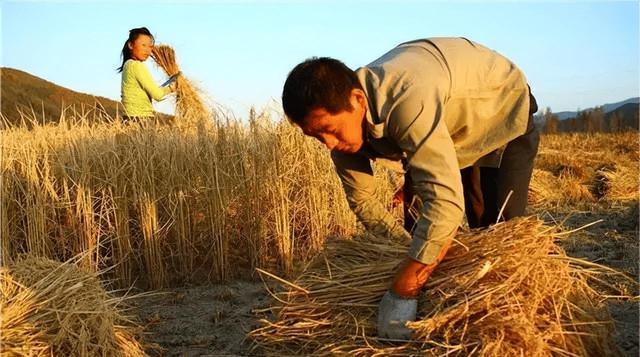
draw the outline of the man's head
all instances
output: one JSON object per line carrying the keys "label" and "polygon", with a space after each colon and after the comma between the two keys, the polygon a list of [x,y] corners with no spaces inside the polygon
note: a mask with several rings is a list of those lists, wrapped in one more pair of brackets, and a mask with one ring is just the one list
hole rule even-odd
{"label": "man's head", "polygon": [[341,62],[334,59],[324,57],[310,59],[298,65],[289,73],[283,89],[282,100],[284,112],[291,121],[300,126],[305,134],[316,138],[326,145],[329,149],[347,153],[353,153],[359,150],[363,143],[363,123],[367,108],[366,96],[354,72]]}

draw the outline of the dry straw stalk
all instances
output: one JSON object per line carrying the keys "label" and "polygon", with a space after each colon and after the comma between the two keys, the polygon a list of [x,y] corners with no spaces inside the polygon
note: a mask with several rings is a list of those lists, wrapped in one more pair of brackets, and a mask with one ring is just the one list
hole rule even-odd
{"label": "dry straw stalk", "polygon": [[119,311],[124,298],[111,297],[102,287],[97,274],[85,272],[72,263],[60,263],[38,257],[27,257],[14,264],[0,268],[0,315],[2,319],[2,328],[0,332],[0,356],[119,356],[126,357],[145,356],[143,347],[137,340],[138,328]]}
{"label": "dry straw stalk", "polygon": [[255,115],[249,124],[232,118],[199,131],[177,126],[154,125],[126,126],[117,123],[85,124],[9,129],[4,131],[1,145],[2,197],[1,202],[3,260],[8,263],[21,253],[30,252],[62,262],[80,253],[92,254],[83,263],[93,271],[109,270],[107,276],[124,288],[133,285],[153,289],[190,283],[211,282],[251,276],[254,268],[291,270],[295,261],[305,260],[315,254],[328,235],[351,233],[356,221],[343,197],[343,190],[331,167],[330,159],[326,151],[287,122],[277,122],[264,115]]}
{"label": "dry straw stalk", "polygon": [[[178,123],[193,124],[209,118],[210,114],[205,106],[200,93],[190,80],[181,74],[176,81],[176,119]],[[169,77],[180,72],[176,59],[174,49],[167,45],[154,46],[151,56],[155,61],[164,71]]]}
{"label": "dry straw stalk", "polygon": [[413,340],[407,344],[376,338],[375,323],[378,302],[390,284],[396,266],[406,254],[406,243],[388,241],[380,237],[370,236],[330,242],[324,252],[295,281],[282,285],[286,291],[273,294],[277,301],[272,309],[278,312],[275,320],[262,320],[263,326],[250,333],[256,343],[256,349],[271,355],[405,355],[556,356],[600,356],[617,354],[617,349],[611,338],[612,322],[597,292],[590,287],[588,280],[601,278],[603,274],[617,274],[607,268],[568,257],[555,242],[558,237],[553,228],[545,227],[540,220],[532,217],[498,224],[487,230],[462,233],[427,285],[420,298],[419,320],[408,325],[415,331]]}
{"label": "dry straw stalk", "polygon": [[640,198],[640,177],[638,173],[638,164],[640,157],[637,133],[625,132],[624,133],[608,134],[603,133],[593,134],[580,133],[576,134],[548,135],[541,136],[541,146],[537,156],[530,189],[529,203],[537,209],[557,208],[572,209],[584,209],[599,203],[612,204],[623,204],[632,203]]}

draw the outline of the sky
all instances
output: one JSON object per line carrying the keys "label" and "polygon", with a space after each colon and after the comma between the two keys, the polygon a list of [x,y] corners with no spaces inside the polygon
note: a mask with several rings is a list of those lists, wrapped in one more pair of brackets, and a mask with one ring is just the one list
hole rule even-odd
{"label": "sky", "polygon": [[[211,103],[239,117],[246,117],[249,108],[279,107],[282,86],[289,71],[298,63],[312,56],[327,56],[339,59],[354,69],[373,61],[401,42],[428,37],[464,36],[503,54],[523,70],[541,107],[550,107],[554,112],[582,109],[639,96],[639,1],[543,1],[521,2],[469,1],[438,2],[428,1],[196,1],[183,2],[155,1],[20,1],[0,0],[1,26],[1,66],[19,69],[73,90],[120,100],[120,74],[115,70],[121,63],[120,52],[131,28],[146,26],[154,34],[157,44],[168,44],[174,48],[182,73],[201,89]],[[150,58],[145,62],[159,84],[167,79]],[[165,101],[156,105],[156,110],[172,113],[173,103]]]}

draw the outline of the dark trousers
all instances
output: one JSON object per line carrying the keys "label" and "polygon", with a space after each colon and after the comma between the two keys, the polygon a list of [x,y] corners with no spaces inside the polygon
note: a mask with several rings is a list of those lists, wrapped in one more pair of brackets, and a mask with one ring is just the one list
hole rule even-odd
{"label": "dark trousers", "polygon": [[[534,160],[538,150],[539,134],[533,123],[533,114],[538,110],[535,98],[530,93],[530,113],[527,131],[507,144],[499,168],[483,167],[475,165],[461,170],[466,216],[470,228],[486,227],[497,222],[500,210],[506,202],[502,215],[505,220],[524,215],[527,204],[528,189],[533,169]],[[402,194],[404,202],[404,228],[411,232],[415,224],[414,214],[410,213],[413,199],[412,181],[407,171]],[[511,191],[513,192],[507,202],[506,199]]]}
{"label": "dark trousers", "polygon": [[466,217],[470,228],[486,227],[497,222],[500,211],[503,206],[502,216],[505,220],[524,215],[527,204],[528,189],[533,169],[534,159],[537,153],[539,138],[539,134],[530,117],[528,132],[508,143],[503,155],[500,168],[482,167],[474,165],[461,170],[465,204]]}

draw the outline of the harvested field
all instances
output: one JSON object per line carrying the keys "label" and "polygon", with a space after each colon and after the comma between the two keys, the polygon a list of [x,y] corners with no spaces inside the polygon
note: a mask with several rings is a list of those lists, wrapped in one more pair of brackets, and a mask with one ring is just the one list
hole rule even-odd
{"label": "harvested field", "polygon": [[[105,272],[101,277],[126,289],[134,284],[137,290],[163,290],[169,294],[139,299],[138,310],[150,339],[166,349],[162,352],[147,348],[148,354],[169,356],[279,354],[299,348],[287,346],[281,352],[264,343],[252,347],[248,333],[261,326],[258,319],[276,320],[279,305],[263,290],[256,267],[292,282],[310,260],[322,253],[327,239],[334,243],[358,231],[325,151],[285,122],[274,121],[265,114],[256,116],[248,124],[227,118],[210,127],[144,125],[126,128],[118,123],[90,124],[79,116],[66,118],[61,125],[5,129],[2,144],[2,199],[0,203],[3,265],[13,263],[20,254],[28,253],[62,262],[80,253],[90,253],[80,264],[86,271]],[[584,258],[637,277],[638,247],[638,157],[637,134],[543,136],[530,196],[530,213],[545,221],[548,226],[571,230],[602,219],[600,223],[567,235],[556,243],[572,257]],[[595,351],[620,349],[623,355],[634,356],[638,354],[637,301],[606,300],[616,327],[612,338],[597,340]],[[447,342],[460,353],[487,346],[480,335],[467,334],[463,337],[447,334],[444,328],[430,330],[425,324],[422,337],[441,343]],[[396,261],[391,258],[374,268],[388,267],[360,298],[362,305],[356,313],[370,314]],[[390,348],[386,342],[370,340],[371,347],[356,345],[364,340],[354,339],[343,345],[327,347],[320,351],[350,351],[352,347],[365,354]],[[388,176],[381,172],[378,176],[381,184],[380,197],[391,207]],[[424,295],[421,315],[429,318],[429,302],[461,302]],[[575,284],[590,297],[587,301],[599,301],[590,289],[602,292],[599,285]],[[369,335],[373,326],[362,317],[357,328]],[[572,351],[576,341],[568,342],[552,346]],[[518,349],[517,343],[505,339],[499,347]],[[399,354],[416,349],[414,344],[394,349]],[[623,280],[613,280],[614,288],[623,288]],[[266,278],[272,289],[278,290],[276,282]],[[500,334],[495,329],[485,338],[494,338]],[[232,294],[218,293],[231,288]],[[627,293],[637,295],[630,287]]]}
{"label": "harvested field", "polygon": [[[152,355],[177,356],[217,355],[232,356],[266,355],[265,351],[251,346],[251,340],[246,338],[246,334],[262,325],[259,320],[277,318],[272,307],[278,304],[270,298],[261,281],[235,281],[224,285],[209,285],[168,290],[166,295],[141,299],[139,310],[153,341],[165,347],[164,353]],[[587,259],[624,272],[632,276],[638,276],[638,263],[637,214],[633,215],[630,208],[616,211],[573,212],[562,225],[565,230],[573,230],[598,220],[602,222],[565,237],[558,242],[569,256]],[[613,340],[623,356],[634,357],[638,355],[638,328],[640,324],[637,301],[623,300],[608,300],[607,305],[616,325]],[[278,283],[267,278],[270,290],[276,291]],[[567,214],[556,213],[558,222],[567,218]],[[215,323],[214,318],[220,309],[224,312]],[[227,298],[229,289],[233,292],[231,299]]]}
{"label": "harvested field", "polygon": [[640,161],[638,134],[630,132],[618,134],[571,134],[542,136],[541,144],[536,161],[530,192],[530,204],[538,210],[554,207],[563,208],[584,209],[595,204],[615,204],[621,202],[637,201],[640,195],[639,187],[638,166]]}
{"label": "harvested field", "polygon": [[[542,196],[536,205],[531,207],[531,212],[537,214],[551,225],[558,225],[567,232],[595,222],[600,222],[563,237],[557,243],[566,251],[568,256],[585,259],[611,267],[637,279],[638,273],[638,196],[623,200],[610,196],[598,201],[587,195],[588,200],[577,200],[572,203],[562,200],[563,193],[559,190],[551,190],[556,186],[546,186],[550,189],[546,192],[557,196]],[[612,341],[623,356],[637,356],[639,352],[638,347],[638,329],[640,325],[637,300],[622,300],[610,299],[605,302],[615,323]],[[214,354],[249,355],[260,355],[269,354],[267,350],[251,345],[248,341],[240,338],[224,347],[213,345],[205,349],[194,346],[197,341],[184,334],[181,346],[168,345],[167,355],[177,356],[181,355],[196,356],[205,351]],[[626,134],[615,136],[602,135],[598,136],[575,135],[571,136],[570,144],[583,143],[592,147],[593,156],[602,155],[608,157],[609,145],[613,142],[622,152],[632,156],[637,154],[637,135]],[[220,333],[213,329],[207,319],[198,318],[190,319],[194,314],[183,315],[169,312],[177,310],[184,313],[194,309],[195,304],[187,300],[190,297],[205,296],[225,287],[225,285],[194,288],[184,290],[186,297],[180,308],[167,301],[171,308],[160,307],[151,309],[145,307],[144,312],[151,310],[168,313],[165,321],[172,321],[176,318],[198,325],[203,330]],[[257,314],[252,316],[236,313],[234,309],[225,317],[230,325],[243,326],[246,334],[259,324],[258,318],[275,321],[278,306],[283,305],[275,301],[268,303],[267,295],[264,291],[252,299]],[[258,283],[248,284],[247,294],[239,293],[237,299],[239,306],[252,305],[246,302],[249,296],[255,296]],[[630,295],[638,295],[623,279],[612,279],[611,283],[620,290],[625,290]],[[567,138],[543,136],[541,152],[548,146],[558,145]],[[539,172],[547,172],[558,180],[571,178],[565,174],[560,179],[545,169],[544,162],[539,162],[536,168]],[[213,310],[216,306],[225,305],[214,298],[209,298],[205,300]],[[276,282],[267,278],[272,290],[276,291]],[[630,161],[631,165],[628,169],[637,171],[637,166]],[[162,337],[155,341],[161,343],[171,340]],[[280,351],[275,355],[282,355],[286,352]],[[535,177],[531,192],[536,181]],[[151,330],[157,329],[152,325]],[[599,354],[589,353],[594,356]]]}

